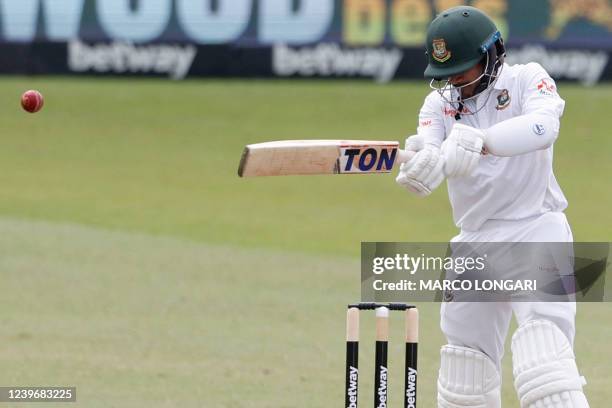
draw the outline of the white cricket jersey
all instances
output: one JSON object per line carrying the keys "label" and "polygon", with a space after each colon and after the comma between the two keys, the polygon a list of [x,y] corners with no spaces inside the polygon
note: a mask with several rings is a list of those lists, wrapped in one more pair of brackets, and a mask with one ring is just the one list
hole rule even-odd
{"label": "white cricket jersey", "polygon": [[[567,206],[567,202],[553,174],[553,146],[546,149],[511,157],[501,157],[488,154],[481,157],[477,167],[470,177],[448,178],[448,191],[455,223],[461,229],[467,231],[477,231],[486,220],[519,220],[545,213],[563,211]],[[455,123],[461,123],[480,129],[486,129],[502,121],[518,116],[537,112],[561,118],[565,103],[557,93],[555,84],[546,71],[536,62],[523,65],[504,65],[499,78],[493,86],[473,100],[465,102],[464,110],[473,112],[485,105],[477,114],[462,114],[460,120],[456,120],[456,106],[449,105],[436,90],[428,95],[420,112],[418,133],[424,135],[427,143],[440,147],[443,141],[450,133]],[[457,100],[457,90],[452,90],[444,95]],[[538,134],[539,129],[534,127],[533,131]]]}

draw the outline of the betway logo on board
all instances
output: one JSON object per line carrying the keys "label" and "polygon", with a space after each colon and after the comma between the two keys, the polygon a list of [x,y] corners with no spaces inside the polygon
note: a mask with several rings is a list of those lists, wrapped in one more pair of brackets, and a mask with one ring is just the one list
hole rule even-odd
{"label": "betway logo on board", "polygon": [[548,49],[540,45],[528,45],[521,48],[511,49],[507,58],[507,62],[511,64],[525,64],[531,62],[538,62],[545,68],[550,75],[556,78],[576,79],[586,85],[593,85],[599,81],[609,61],[609,54],[605,51],[573,50],[556,50]]}
{"label": "betway logo on board", "polygon": [[139,46],[125,42],[118,42],[87,45],[77,40],[68,44],[68,68],[75,72],[113,73],[119,74],[126,73],[144,73],[165,74],[174,79],[181,79],[186,76],[197,53],[196,47],[192,45],[181,46],[177,45],[143,45]]}
{"label": "betway logo on board", "polygon": [[288,76],[297,75],[307,77],[313,76],[334,77],[370,77],[382,83],[392,80],[403,57],[402,50],[395,48],[390,49],[378,48],[367,48],[345,49],[334,43],[322,43],[312,47],[303,47],[295,49],[282,44],[275,45],[273,49],[273,72],[279,76]]}

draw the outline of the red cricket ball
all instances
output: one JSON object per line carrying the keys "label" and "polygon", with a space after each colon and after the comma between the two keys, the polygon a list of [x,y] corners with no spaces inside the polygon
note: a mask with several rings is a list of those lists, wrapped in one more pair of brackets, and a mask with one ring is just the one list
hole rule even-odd
{"label": "red cricket ball", "polygon": [[39,91],[35,90],[29,90],[24,92],[21,98],[21,104],[22,108],[28,112],[33,113],[37,112],[43,107],[44,103],[44,99],[42,95]]}

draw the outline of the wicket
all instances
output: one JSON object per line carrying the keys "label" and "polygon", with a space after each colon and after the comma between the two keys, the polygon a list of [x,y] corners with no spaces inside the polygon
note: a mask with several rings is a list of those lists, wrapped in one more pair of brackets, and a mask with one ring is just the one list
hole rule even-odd
{"label": "wicket", "polygon": [[359,316],[360,310],[376,310],[375,380],[374,385],[374,408],[386,408],[388,404],[388,349],[389,327],[389,311],[405,311],[405,339],[406,345],[404,399],[404,408],[417,408],[417,365],[418,343],[418,311],[415,306],[399,303],[367,303],[348,304],[346,332],[346,373],[345,408],[358,408],[358,386]]}

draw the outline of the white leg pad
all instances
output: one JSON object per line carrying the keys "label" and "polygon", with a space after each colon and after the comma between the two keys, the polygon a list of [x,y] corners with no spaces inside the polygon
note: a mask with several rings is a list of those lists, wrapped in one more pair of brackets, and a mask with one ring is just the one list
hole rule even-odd
{"label": "white leg pad", "polygon": [[563,332],[553,322],[546,320],[532,320],[521,325],[512,338],[513,370],[515,381],[515,386],[522,408],[589,408],[588,403],[582,389],[585,382],[584,378],[579,375],[572,347]]}
{"label": "white leg pad", "polygon": [[500,388],[501,382],[499,373],[493,361],[485,354],[477,350],[460,346],[446,345],[441,348],[441,365],[438,380],[438,408],[501,408]]}

